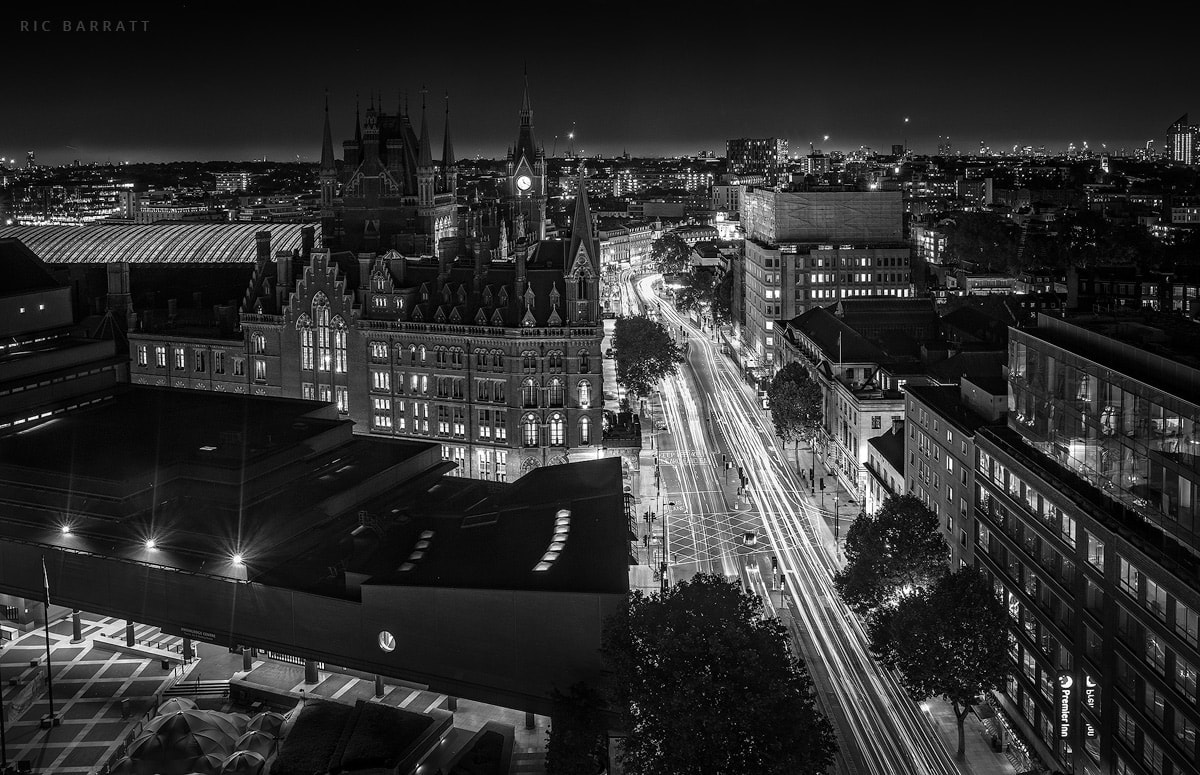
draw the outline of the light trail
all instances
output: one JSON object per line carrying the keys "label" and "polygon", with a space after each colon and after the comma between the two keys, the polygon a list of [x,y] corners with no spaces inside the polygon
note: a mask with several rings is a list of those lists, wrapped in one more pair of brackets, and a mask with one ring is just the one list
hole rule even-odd
{"label": "light trail", "polygon": [[[662,480],[665,501],[675,500],[687,510],[663,515],[669,551],[687,557],[689,540],[695,569],[723,573],[763,599],[766,615],[779,615],[762,572],[765,550],[748,551],[738,539],[745,530],[756,530],[773,551],[789,592],[783,605],[792,616],[785,618],[809,668],[820,703],[832,722],[841,747],[835,766],[842,773],[955,775],[960,772],[929,720],[889,672],[878,665],[867,649],[867,637],[858,619],[838,598],[832,582],[835,546],[818,510],[809,502],[807,492],[790,467],[757,398],[718,347],[667,303],[661,305],[662,321],[673,334],[687,331],[689,368],[662,383],[659,396],[670,431],[669,438],[679,462],[668,468],[678,486],[670,488],[665,476]],[[723,448],[745,471],[749,487],[750,509],[731,508],[716,465],[689,464]],[[636,286],[643,300],[652,303],[652,276],[640,279]],[[679,562],[673,570],[677,581],[691,563]]]}

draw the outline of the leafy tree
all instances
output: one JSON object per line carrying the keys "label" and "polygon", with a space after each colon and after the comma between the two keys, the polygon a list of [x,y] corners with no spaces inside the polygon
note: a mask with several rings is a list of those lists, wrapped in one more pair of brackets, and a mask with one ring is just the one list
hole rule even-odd
{"label": "leafy tree", "polygon": [[691,248],[679,235],[668,231],[652,243],[651,250],[651,259],[663,274],[684,271]]}
{"label": "leafy tree", "polygon": [[982,694],[1002,686],[1009,671],[1007,652],[1009,617],[981,572],[969,566],[954,572],[943,572],[927,591],[904,598],[891,613],[873,624],[872,630],[886,629],[886,633],[872,632],[872,641],[881,645],[880,655],[884,663],[899,670],[902,683],[912,698],[918,701],[939,695],[952,704],[958,727],[958,760],[965,756],[964,722],[973,705],[981,701]]}
{"label": "leafy tree", "polygon": [[875,514],[861,516],[852,523],[846,534],[845,550],[848,562],[834,577],[835,588],[849,607],[862,616],[882,607],[894,606],[896,601],[927,586],[944,570],[949,550],[945,538],[941,532],[937,516],[913,494],[889,496]]}
{"label": "leafy tree", "polygon": [[643,315],[618,318],[614,326],[613,344],[616,349],[617,380],[638,395],[646,395],[659,380],[675,373],[684,359],[683,351],[671,338],[666,328],[661,323]]}
{"label": "leafy tree", "polygon": [[717,326],[732,321],[732,307],[733,273],[728,271],[720,282],[715,285],[713,295],[711,309],[714,322]]}
{"label": "leafy tree", "polygon": [[604,698],[596,689],[585,683],[576,683],[564,694],[555,689],[552,695],[553,708],[547,742],[546,771],[548,775],[594,775],[603,771],[607,763],[607,726],[600,710],[605,707]]}
{"label": "leafy tree", "polygon": [[989,213],[956,213],[952,219],[945,221],[942,225],[946,233],[946,252],[956,260],[968,262],[990,271],[1003,271],[1016,263],[1020,229],[1011,221],[1001,216]]}
{"label": "leafy tree", "polygon": [[792,361],[776,373],[766,389],[770,402],[772,419],[776,432],[784,442],[810,440],[816,436],[822,427],[824,400],[820,386],[810,376],[801,364]]}
{"label": "leafy tree", "polygon": [[822,772],[832,761],[836,748],[831,725],[816,707],[811,679],[803,663],[791,653],[785,628],[776,618],[762,618],[762,603],[720,575],[700,573],[660,594],[630,593],[629,606],[607,621],[601,647],[610,672],[614,705],[622,714],[627,735],[620,758],[628,771],[646,775],[713,775],[744,772],[765,775]]}

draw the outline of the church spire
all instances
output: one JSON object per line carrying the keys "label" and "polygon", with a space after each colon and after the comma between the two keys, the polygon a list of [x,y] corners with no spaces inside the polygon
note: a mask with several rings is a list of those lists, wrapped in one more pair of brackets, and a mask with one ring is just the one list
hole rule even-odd
{"label": "church spire", "polygon": [[521,109],[520,110],[520,117],[522,126],[527,126],[531,124],[532,120],[532,110],[530,102],[527,66],[524,71],[524,89]]}
{"label": "church spire", "polygon": [[443,154],[442,158],[443,170],[444,175],[455,165],[455,159],[451,137],[449,111],[449,99],[447,90],[445,97],[445,110],[444,133]]}
{"label": "church spire", "polygon": [[360,106],[359,97],[356,93],[356,110],[355,131],[355,135],[354,139],[355,143],[359,149],[359,153],[361,154],[362,142],[362,136],[360,114]]}
{"label": "church spire", "polygon": [[591,219],[588,201],[584,166],[580,164],[575,210],[571,226],[571,237],[570,250],[567,257],[567,270],[569,271],[575,260],[581,247],[586,251],[590,260],[594,265],[598,260],[595,250]]}
{"label": "church spire", "polygon": [[430,143],[430,135],[428,127],[427,114],[425,100],[426,89],[422,87],[422,111],[421,126],[419,140],[419,150],[418,167],[432,167],[433,165]]}
{"label": "church spire", "polygon": [[325,100],[323,138],[320,170],[331,170],[335,169],[335,160],[333,148],[329,114],[328,91],[326,91]]}

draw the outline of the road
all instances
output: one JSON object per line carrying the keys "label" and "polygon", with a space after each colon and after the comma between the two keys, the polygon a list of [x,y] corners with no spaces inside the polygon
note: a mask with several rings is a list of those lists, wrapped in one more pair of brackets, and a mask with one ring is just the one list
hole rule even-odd
{"label": "road", "polygon": [[[646,408],[665,419],[669,432],[658,434],[658,455],[662,486],[659,514],[666,513],[669,578],[676,582],[700,571],[722,573],[762,597],[767,615],[779,616],[788,626],[814,680],[820,704],[832,723],[840,745],[835,771],[848,775],[910,773],[957,774],[959,770],[924,712],[869,654],[861,623],[838,598],[832,584],[835,544],[823,518],[791,469],[757,397],[719,346],[665,301],[659,307],[663,324],[687,346],[687,367],[665,382]],[[727,478],[721,464],[723,453],[743,468],[749,484],[745,496],[737,494],[737,468]],[[636,280],[637,294],[656,307],[652,275]],[[786,594],[775,592],[780,574],[786,582]],[[771,556],[777,558],[779,575],[772,570]],[[747,532],[754,532],[756,541],[747,546]]]}

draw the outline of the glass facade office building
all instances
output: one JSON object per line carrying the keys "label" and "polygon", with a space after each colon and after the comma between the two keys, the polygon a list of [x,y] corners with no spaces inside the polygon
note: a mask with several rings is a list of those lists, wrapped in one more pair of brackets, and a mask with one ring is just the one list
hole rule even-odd
{"label": "glass facade office building", "polygon": [[1197,744],[1200,715],[1196,683],[1200,664],[1200,546],[1194,536],[1194,498],[1200,477],[1194,452],[1196,422],[1200,422],[1200,366],[1187,337],[1198,336],[1196,326],[1170,332],[1171,319],[1097,317],[1063,320],[1042,315],[1036,328],[1010,330],[1008,425],[983,427],[975,437],[974,560],[990,578],[1013,619],[1008,642],[1013,671],[998,700],[1014,731],[1012,746],[1064,772],[1092,775],[1171,775],[1200,772]]}

